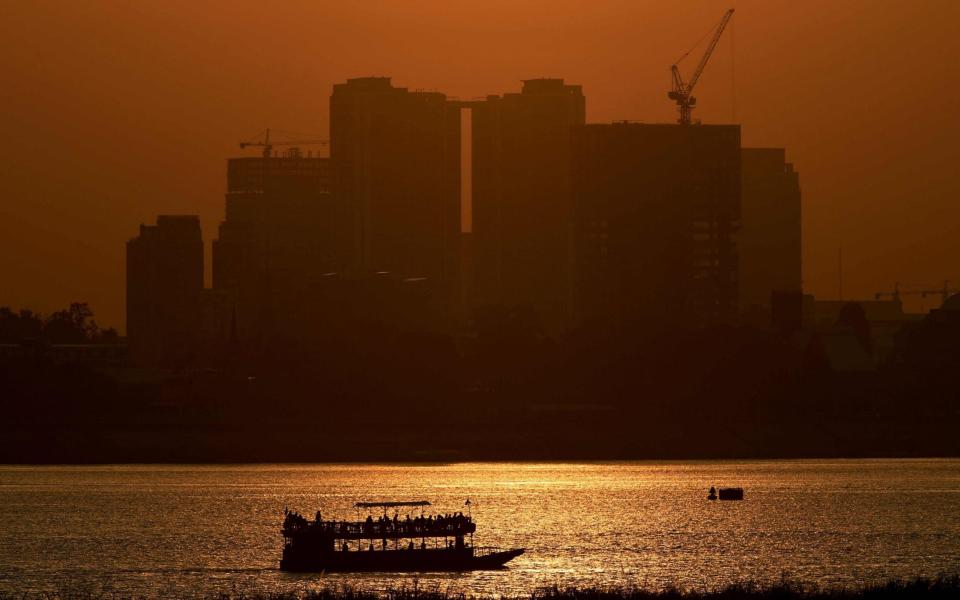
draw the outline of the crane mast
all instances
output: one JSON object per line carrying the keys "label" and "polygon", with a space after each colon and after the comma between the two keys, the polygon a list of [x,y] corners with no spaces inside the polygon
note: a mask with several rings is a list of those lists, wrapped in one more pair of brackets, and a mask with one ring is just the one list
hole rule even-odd
{"label": "crane mast", "polygon": [[672,75],[672,90],[668,93],[668,97],[676,102],[680,113],[679,124],[688,125],[692,123],[691,113],[696,104],[696,99],[692,94],[694,88],[705,68],[735,10],[731,8],[723,16],[707,48],[689,81],[685,82],[677,64],[672,65],[671,69]]}

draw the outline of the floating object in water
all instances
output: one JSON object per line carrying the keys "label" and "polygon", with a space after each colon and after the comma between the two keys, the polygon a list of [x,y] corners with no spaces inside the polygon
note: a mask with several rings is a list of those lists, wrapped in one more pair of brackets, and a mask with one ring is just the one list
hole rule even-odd
{"label": "floating object in water", "polygon": [[719,488],[719,500],[743,500],[744,496],[743,488],[737,487],[733,488]]}
{"label": "floating object in water", "polygon": [[716,487],[711,486],[707,498],[709,500],[743,500],[744,495],[743,488],[735,487],[737,488],[720,488],[719,493]]}

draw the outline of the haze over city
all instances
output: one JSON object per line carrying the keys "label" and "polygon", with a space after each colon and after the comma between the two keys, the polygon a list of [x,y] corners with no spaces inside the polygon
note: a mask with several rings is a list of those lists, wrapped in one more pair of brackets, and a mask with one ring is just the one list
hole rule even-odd
{"label": "haze over city", "polygon": [[4,116],[0,213],[0,598],[258,598],[266,600],[838,600],[959,597],[960,593],[960,183],[955,175],[960,3],[942,0],[520,1],[250,2],[0,0],[0,110]]}
{"label": "haze over city", "polygon": [[3,303],[49,311],[78,298],[90,302],[102,324],[124,329],[123,243],[133,235],[131,224],[150,221],[156,213],[200,213],[207,247],[222,216],[223,158],[239,155],[236,143],[267,127],[327,136],[330,86],[351,76],[386,75],[403,88],[434,89],[465,99],[516,89],[523,78],[560,77],[584,87],[588,123],[623,119],[672,123],[676,109],[666,97],[670,64],[711,30],[728,3],[739,11],[699,87],[697,117],[709,122],[741,122],[744,146],[787,147],[789,159],[803,175],[804,290],[824,298],[838,297],[838,250],[842,245],[844,297],[866,299],[898,282],[935,286],[960,277],[952,260],[958,240],[958,181],[952,176],[954,139],[960,131],[960,117],[952,107],[960,84],[951,74],[960,6],[953,2],[699,2],[695,3],[609,2],[589,7],[580,2],[536,2],[441,5],[430,2],[364,4],[289,3],[282,12],[254,3],[10,3],[0,26],[7,50],[0,59],[6,141],[0,151],[5,171],[0,240]]}

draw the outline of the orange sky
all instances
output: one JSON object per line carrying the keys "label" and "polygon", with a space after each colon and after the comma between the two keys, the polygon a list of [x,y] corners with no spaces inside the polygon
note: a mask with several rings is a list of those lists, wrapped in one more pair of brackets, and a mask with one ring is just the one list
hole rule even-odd
{"label": "orange sky", "polygon": [[698,116],[706,122],[730,122],[734,104],[746,146],[784,146],[800,172],[804,196],[805,289],[826,298],[837,294],[837,248],[843,243],[845,296],[867,297],[894,284],[960,280],[960,179],[955,176],[960,118],[955,108],[960,89],[955,67],[960,51],[960,1],[737,0],[674,2],[544,0],[345,2],[162,1],[68,2],[5,2],[0,27],[0,114],[4,115],[0,154],[3,188],[0,203],[0,305],[30,306],[47,312],[74,300],[89,300],[102,324],[123,327],[124,242],[158,213],[200,213],[208,243],[222,215],[226,157],[240,154],[235,142],[268,127],[326,135],[330,85],[353,76],[390,75],[399,86],[438,90],[463,98],[518,90],[520,79],[549,76],[584,85],[588,120],[673,121],[674,107],[666,98],[670,64],[717,23],[725,7],[738,10],[698,88]]}

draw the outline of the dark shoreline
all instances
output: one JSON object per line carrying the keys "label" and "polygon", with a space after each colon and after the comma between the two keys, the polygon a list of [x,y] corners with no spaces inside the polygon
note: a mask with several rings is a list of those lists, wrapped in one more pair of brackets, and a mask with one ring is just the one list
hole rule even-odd
{"label": "dark shoreline", "polygon": [[[416,583],[383,592],[367,591],[346,586],[303,592],[269,593],[223,593],[197,597],[212,600],[740,600],[876,600],[910,598],[944,599],[960,597],[960,574],[933,578],[920,577],[906,580],[891,580],[884,583],[855,588],[821,588],[788,580],[768,585],[751,582],[740,583],[712,590],[669,588],[662,590],[648,590],[640,588],[541,588],[530,594],[497,597],[477,596],[422,589]],[[0,600],[99,600],[103,599],[120,600],[140,598],[113,593],[107,594],[63,590],[52,593],[12,593],[0,592]]]}
{"label": "dark shoreline", "polygon": [[139,460],[131,461],[115,460],[66,462],[62,461],[29,461],[9,462],[0,460],[0,468],[49,467],[156,467],[160,466],[211,467],[250,467],[276,465],[295,466],[342,465],[409,466],[413,467],[458,465],[476,463],[503,464],[613,464],[652,463],[656,464],[683,463],[771,462],[830,461],[879,461],[892,460],[915,461],[951,460],[960,459],[960,455],[873,455],[853,456],[807,455],[803,456],[742,456],[686,457],[657,456],[653,457],[619,458],[566,457],[558,458],[515,457],[499,458],[472,457],[450,459],[425,457],[388,460],[375,458],[349,459],[344,458],[308,460],[203,460]]}
{"label": "dark shoreline", "polygon": [[818,427],[810,424],[788,427],[741,423],[734,426],[719,422],[710,426],[696,421],[657,427],[653,421],[623,418],[619,423],[582,423],[551,427],[541,423],[523,423],[507,427],[490,420],[476,423],[460,422],[439,428],[404,422],[392,429],[381,424],[361,423],[337,429],[327,420],[306,419],[292,427],[288,422],[260,427],[194,427],[178,426],[142,428],[72,426],[31,427],[0,425],[0,464],[264,464],[289,463],[436,463],[542,461],[739,460],[945,458],[960,458],[960,437],[956,437],[957,421],[949,419],[915,428],[916,423],[877,423],[847,422]]}

